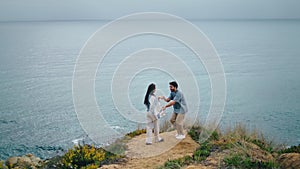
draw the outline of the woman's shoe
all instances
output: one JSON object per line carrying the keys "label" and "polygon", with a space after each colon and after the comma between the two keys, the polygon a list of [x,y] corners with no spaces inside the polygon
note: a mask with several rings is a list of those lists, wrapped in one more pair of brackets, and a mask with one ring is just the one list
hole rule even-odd
{"label": "woman's shoe", "polygon": [[146,145],[152,145],[152,143],[148,143],[147,141]]}

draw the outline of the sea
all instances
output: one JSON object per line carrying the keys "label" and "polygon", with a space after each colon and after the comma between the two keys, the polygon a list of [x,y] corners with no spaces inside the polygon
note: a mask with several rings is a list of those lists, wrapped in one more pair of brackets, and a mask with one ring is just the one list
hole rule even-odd
{"label": "sea", "polygon": [[[99,20],[73,20],[71,21],[16,21],[0,22],[0,159],[31,153],[44,159],[58,155],[70,148],[79,140],[89,143],[93,142],[80,120],[74,104],[73,81],[75,68],[82,50],[94,34],[111,21]],[[187,20],[202,32],[214,48],[224,71],[226,85],[225,92],[224,109],[219,116],[220,120],[218,125],[221,130],[225,130],[240,123],[250,130],[254,129],[263,133],[264,137],[275,143],[290,146],[300,144],[300,20],[265,20]],[[190,105],[197,105],[198,110],[192,110],[198,122],[204,124],[211,107],[213,88],[205,64],[183,43],[169,37],[156,34],[142,34],[138,36],[133,36],[114,44],[99,63],[94,77],[94,99],[97,103],[99,112],[106,121],[103,126],[109,127],[120,134],[115,137],[108,138],[111,142],[124,134],[143,127],[143,124],[129,119],[123,111],[129,111],[133,108],[142,112],[146,111],[143,101],[147,86],[155,82],[158,94],[169,96],[169,81],[177,80],[180,90],[184,93],[197,93],[197,95],[185,95]],[[182,67],[173,64],[172,60],[166,60],[162,57],[154,57],[161,65],[165,65],[165,70],[149,67],[137,71],[132,75],[123,70],[123,75],[130,78],[129,84],[113,80],[123,62],[135,53],[146,49],[160,49],[160,51],[168,51],[181,60],[191,73],[195,81],[189,81],[186,74],[172,74],[172,67],[176,66],[179,73]],[[117,106],[121,100],[118,96],[123,97],[129,101],[128,110],[120,109]],[[137,66],[152,61],[152,57],[147,57],[142,63],[136,62]],[[113,90],[123,87],[127,89],[116,94]],[[173,109],[168,109],[167,116],[161,119],[167,120]],[[106,138],[101,142],[101,146],[109,144]],[[188,85],[193,83],[197,85],[196,90]],[[172,30],[179,29],[173,26]],[[85,116],[89,116],[88,110]],[[105,42],[99,46],[106,45]]]}

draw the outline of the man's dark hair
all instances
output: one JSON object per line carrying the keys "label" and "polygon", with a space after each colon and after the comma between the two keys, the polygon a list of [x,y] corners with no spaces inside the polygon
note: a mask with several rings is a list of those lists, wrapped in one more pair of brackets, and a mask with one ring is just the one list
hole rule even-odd
{"label": "man's dark hair", "polygon": [[178,87],[178,85],[176,81],[173,81],[168,83],[173,86],[177,89]]}

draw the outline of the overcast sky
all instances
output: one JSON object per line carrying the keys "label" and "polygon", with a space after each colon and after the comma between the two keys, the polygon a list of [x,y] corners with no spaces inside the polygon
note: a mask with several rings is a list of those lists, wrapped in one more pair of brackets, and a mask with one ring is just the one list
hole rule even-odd
{"label": "overcast sky", "polygon": [[180,16],[186,19],[217,19],[256,18],[300,18],[300,0],[167,0],[96,0],[18,0],[0,0],[0,21],[23,20],[65,20],[88,19],[115,19],[122,16],[136,12],[164,12]]}

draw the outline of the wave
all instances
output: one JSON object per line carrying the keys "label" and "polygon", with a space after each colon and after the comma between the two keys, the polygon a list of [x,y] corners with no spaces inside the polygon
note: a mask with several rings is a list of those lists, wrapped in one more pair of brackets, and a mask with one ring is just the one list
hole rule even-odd
{"label": "wave", "polygon": [[67,147],[65,148],[61,146],[53,146],[43,145],[27,146],[23,144],[16,145],[14,144],[10,144],[3,146],[1,144],[0,151],[0,160],[6,160],[8,157],[13,156],[22,156],[28,154],[34,154],[34,155],[43,159],[51,158],[52,157],[56,155],[60,155],[67,151],[68,148]]}
{"label": "wave", "polygon": [[0,123],[5,124],[7,124],[12,123],[17,124],[17,121],[13,120],[0,120]]}

